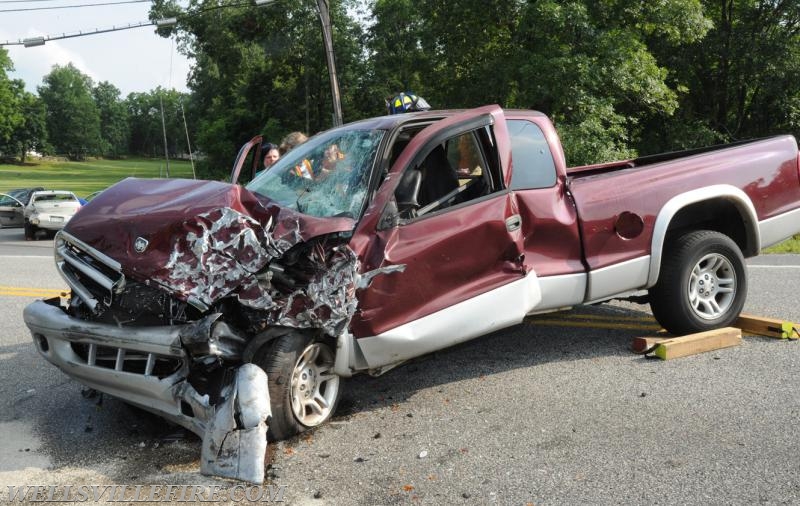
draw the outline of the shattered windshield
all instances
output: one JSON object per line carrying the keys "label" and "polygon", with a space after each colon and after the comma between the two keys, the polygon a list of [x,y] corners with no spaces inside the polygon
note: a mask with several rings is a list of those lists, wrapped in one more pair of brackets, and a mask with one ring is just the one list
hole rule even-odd
{"label": "shattered windshield", "polygon": [[357,218],[366,198],[371,170],[374,165],[378,147],[385,130],[335,130],[315,137],[293,149],[271,167],[247,185],[248,190],[264,195],[284,206],[315,217],[346,217]]}

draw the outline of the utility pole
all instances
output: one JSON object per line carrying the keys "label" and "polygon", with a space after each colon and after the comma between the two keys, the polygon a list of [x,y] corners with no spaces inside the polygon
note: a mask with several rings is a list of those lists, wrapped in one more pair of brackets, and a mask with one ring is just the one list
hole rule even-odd
{"label": "utility pole", "polygon": [[163,89],[159,96],[160,102],[161,114],[162,128],[164,139],[164,145],[166,165],[166,177],[168,178],[170,177],[169,166],[168,145],[165,124],[164,112],[163,101]]}
{"label": "utility pole", "polygon": [[335,66],[335,57],[333,48],[332,33],[329,8],[329,0],[317,0],[318,11],[322,28],[323,41],[329,74],[333,106],[333,122],[334,126],[339,126],[343,124],[343,119],[338,79]]}
{"label": "utility pole", "polygon": [[192,150],[189,136],[188,127],[185,116],[184,108],[182,102],[182,98],[180,101],[180,106],[184,124],[187,144],[187,148],[189,152],[191,167],[192,167],[193,179],[196,179],[196,175],[194,163]]}

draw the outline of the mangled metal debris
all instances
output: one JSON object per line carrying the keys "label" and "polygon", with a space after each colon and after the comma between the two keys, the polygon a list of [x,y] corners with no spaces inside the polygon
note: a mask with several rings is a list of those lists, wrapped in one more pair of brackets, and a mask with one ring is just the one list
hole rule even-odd
{"label": "mangled metal debris", "polygon": [[[354,252],[345,244],[329,247],[319,242],[305,245],[299,232],[300,222],[283,223],[281,239],[275,240],[270,221],[265,229],[255,220],[231,208],[222,208],[193,217],[182,224],[183,235],[175,239],[169,261],[165,267],[154,274],[152,280],[190,300],[199,301],[208,308],[225,296],[234,295],[241,304],[258,312],[246,326],[252,328],[275,326],[322,329],[329,336],[338,336],[347,326],[357,307],[355,291],[366,287],[376,275],[403,271],[404,266],[390,266],[359,275],[359,262]],[[280,257],[299,243],[308,247],[306,254],[294,265],[283,266]]]}
{"label": "mangled metal debris", "polygon": [[237,369],[233,382],[224,388],[221,393],[223,400],[216,408],[203,437],[201,455],[201,472],[205,474],[237,479],[259,484],[263,482],[267,447],[267,423],[271,415],[267,376],[261,368],[252,364],[245,364]]}
{"label": "mangled metal debris", "polygon": [[[260,224],[254,219],[229,208],[223,208],[208,212],[192,218],[183,223],[179,234],[175,236],[172,252],[167,263],[150,278],[175,292],[182,294],[188,300],[200,301],[207,309],[216,301],[255,279],[255,275],[273,258],[274,250],[269,247],[269,240]],[[244,299],[257,308],[271,305],[270,299],[260,300],[257,293],[252,299]]]}

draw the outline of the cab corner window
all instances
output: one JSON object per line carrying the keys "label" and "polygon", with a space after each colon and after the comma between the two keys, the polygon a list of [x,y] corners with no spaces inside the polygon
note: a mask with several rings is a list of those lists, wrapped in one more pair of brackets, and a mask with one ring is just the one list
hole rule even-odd
{"label": "cab corner window", "polygon": [[511,139],[512,156],[513,166],[511,188],[513,190],[544,188],[552,187],[556,182],[556,173],[554,161],[548,144],[542,131],[536,124],[527,120],[507,120],[508,128]]}

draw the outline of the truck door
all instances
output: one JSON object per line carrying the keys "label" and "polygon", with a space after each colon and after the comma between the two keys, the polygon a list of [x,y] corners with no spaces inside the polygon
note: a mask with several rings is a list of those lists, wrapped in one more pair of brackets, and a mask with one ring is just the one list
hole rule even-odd
{"label": "truck door", "polygon": [[388,344],[369,339],[358,340],[369,363],[398,361],[397,348],[406,348],[401,354],[410,356],[452,344],[522,320],[529,306],[538,302],[538,290],[526,283],[520,218],[514,195],[507,187],[510,180],[510,143],[502,110],[497,106],[489,106],[465,112],[435,123],[415,136],[396,161],[373,202],[384,207],[369,210],[357,229],[353,244],[362,246],[363,271],[392,266],[404,266],[404,271],[376,276],[368,287],[358,293],[359,309],[350,327],[356,337],[381,336],[377,339],[411,339],[414,343]]}
{"label": "truck door", "polygon": [[0,227],[18,227],[23,225],[23,211],[24,207],[23,203],[13,196],[5,194],[0,194]]}

